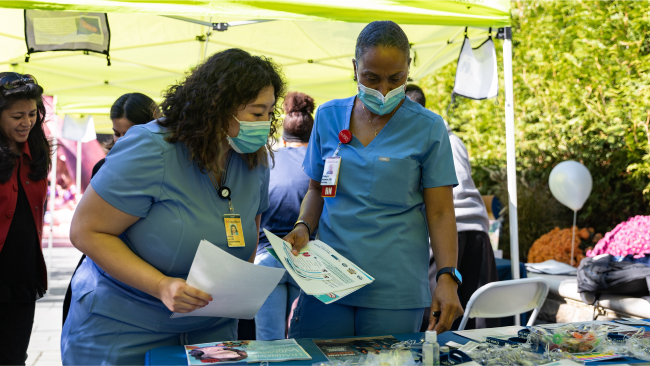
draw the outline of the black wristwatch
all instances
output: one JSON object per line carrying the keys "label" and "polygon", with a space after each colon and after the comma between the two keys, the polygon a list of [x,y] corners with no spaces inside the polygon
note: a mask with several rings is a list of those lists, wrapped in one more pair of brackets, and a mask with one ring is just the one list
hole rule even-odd
{"label": "black wristwatch", "polygon": [[437,273],[436,277],[436,281],[437,283],[439,277],[443,274],[447,273],[451,275],[455,282],[460,286],[462,283],[462,277],[459,271],[454,267],[447,267],[440,269]]}
{"label": "black wristwatch", "polygon": [[299,220],[294,224],[293,229],[295,229],[297,225],[302,224],[306,226],[308,230],[309,236],[310,238],[311,236],[312,231],[310,226],[306,221],[302,220]]}

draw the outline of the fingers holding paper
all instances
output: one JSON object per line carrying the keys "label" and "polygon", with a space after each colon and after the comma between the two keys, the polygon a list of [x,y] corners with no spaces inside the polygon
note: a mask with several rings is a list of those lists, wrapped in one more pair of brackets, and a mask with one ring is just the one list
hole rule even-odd
{"label": "fingers holding paper", "polygon": [[452,324],[456,318],[460,317],[464,313],[457,294],[457,285],[452,282],[445,282],[445,276],[442,276],[434,292],[431,307],[431,313],[429,316],[429,326],[426,330],[434,330],[439,334],[451,329]]}
{"label": "fingers holding paper", "polygon": [[188,313],[203,307],[214,299],[208,294],[193,287],[188,285],[185,280],[179,278],[165,277],[159,284],[159,297],[160,299],[170,311],[178,313]]}
{"label": "fingers holding paper", "polygon": [[309,235],[309,231],[305,225],[297,225],[294,230],[289,233],[288,235],[283,238],[283,240],[291,244],[293,248],[291,253],[296,257],[300,252],[300,250],[310,241]]}

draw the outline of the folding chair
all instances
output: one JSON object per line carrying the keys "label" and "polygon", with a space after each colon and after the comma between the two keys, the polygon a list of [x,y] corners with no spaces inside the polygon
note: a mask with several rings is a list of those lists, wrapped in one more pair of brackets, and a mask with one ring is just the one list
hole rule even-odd
{"label": "folding chair", "polygon": [[507,316],[517,315],[534,309],[527,325],[533,325],[538,313],[546,298],[549,290],[549,285],[545,279],[537,277],[538,278],[531,278],[493,282],[479,288],[471,297],[467,304],[464,315],[458,330],[464,330],[464,329],[469,318],[497,318]]}

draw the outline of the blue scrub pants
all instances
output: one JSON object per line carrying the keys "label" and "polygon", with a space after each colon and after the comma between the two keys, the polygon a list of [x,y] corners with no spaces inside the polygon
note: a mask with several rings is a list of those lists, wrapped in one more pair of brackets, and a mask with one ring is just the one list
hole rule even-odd
{"label": "blue scrub pants", "polygon": [[[286,338],[286,332],[287,320],[293,303],[300,293],[300,289],[290,275],[286,271],[279,283],[269,296],[255,317],[256,335],[256,340],[274,340]],[[265,250],[261,250],[256,256],[255,260],[255,264],[264,266],[284,269],[284,266]]]}
{"label": "blue scrub pants", "polygon": [[237,340],[237,319],[223,318],[218,318],[199,329],[184,333],[175,332],[168,326],[163,327],[162,331],[156,332],[142,328],[107,317],[88,312],[94,296],[90,294],[77,301],[73,301],[68,316],[62,330],[61,343],[61,355],[63,365],[144,365],[146,352],[154,348],[162,346],[174,346],[233,340]]}
{"label": "blue scrub pants", "polygon": [[423,317],[424,308],[391,310],[387,309],[377,309],[351,306],[334,303],[326,305],[312,296],[308,295],[301,291],[293,316],[290,323],[289,338],[333,338],[359,336],[369,336],[411,333],[419,332]]}

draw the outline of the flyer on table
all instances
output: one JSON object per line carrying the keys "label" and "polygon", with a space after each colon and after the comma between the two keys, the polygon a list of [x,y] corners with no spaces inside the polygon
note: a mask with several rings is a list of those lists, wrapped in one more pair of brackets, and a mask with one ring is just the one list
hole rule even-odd
{"label": "flyer on table", "polygon": [[218,364],[243,362],[254,363],[259,363],[263,361],[274,362],[297,360],[312,360],[311,356],[293,339],[282,339],[284,340],[266,341],[232,341],[216,342],[192,345],[186,345],[185,349],[188,361],[188,365],[195,365]]}

